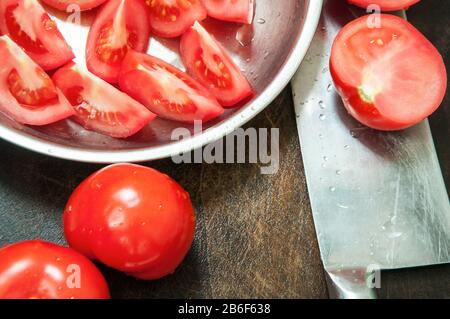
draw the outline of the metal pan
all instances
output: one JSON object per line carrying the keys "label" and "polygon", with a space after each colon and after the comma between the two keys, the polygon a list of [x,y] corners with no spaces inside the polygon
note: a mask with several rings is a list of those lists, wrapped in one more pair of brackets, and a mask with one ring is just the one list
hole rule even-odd
{"label": "metal pan", "polygon": [[[205,21],[204,26],[222,42],[251,82],[257,93],[253,99],[243,106],[226,111],[219,119],[204,126],[202,132],[188,139],[177,141],[171,140],[171,132],[178,127],[185,127],[193,132],[193,126],[184,126],[179,123],[158,119],[149,124],[144,130],[131,138],[123,140],[110,138],[84,129],[68,120],[43,127],[34,127],[21,125],[0,114],[0,137],[22,147],[41,153],[60,158],[79,161],[101,163],[124,162],[137,162],[164,158],[195,149],[220,138],[246,123],[270,104],[273,100],[289,82],[303,59],[315,32],[322,8],[322,0],[257,0],[254,26],[245,26],[229,23],[224,23],[211,19]],[[47,8],[50,13],[56,20],[60,29],[73,49],[77,57],[76,62],[84,64],[85,43],[90,23],[95,15],[95,11],[81,13],[81,24],[68,22],[70,15]],[[184,69],[178,57],[178,40],[151,38],[148,52]]]}

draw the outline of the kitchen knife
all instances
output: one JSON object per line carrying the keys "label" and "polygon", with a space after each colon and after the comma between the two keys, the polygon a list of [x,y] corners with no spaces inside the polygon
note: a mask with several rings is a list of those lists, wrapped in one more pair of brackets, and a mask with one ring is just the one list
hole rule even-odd
{"label": "kitchen knife", "polygon": [[342,26],[365,12],[342,1],[327,0],[324,5],[321,21],[310,49],[292,83],[298,129],[308,188],[321,257],[328,277],[330,296],[338,298],[374,298],[377,277],[373,277],[373,269],[394,269],[446,263],[450,263],[450,205],[428,123],[424,121],[409,129],[399,132],[382,132],[369,129],[359,124],[348,115],[332,83],[328,66],[332,41]]}

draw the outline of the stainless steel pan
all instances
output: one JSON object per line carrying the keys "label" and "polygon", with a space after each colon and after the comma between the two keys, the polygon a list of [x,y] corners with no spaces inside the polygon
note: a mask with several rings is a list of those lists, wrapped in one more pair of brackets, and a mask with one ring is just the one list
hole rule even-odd
{"label": "stainless steel pan", "polygon": [[[204,127],[202,133],[182,141],[171,141],[171,133],[174,128],[181,127],[179,123],[157,119],[134,137],[124,140],[114,139],[85,130],[70,121],[66,121],[43,127],[33,127],[20,125],[0,114],[0,137],[22,147],[38,152],[61,158],[79,161],[101,163],[146,161],[163,158],[198,148],[207,143],[219,139],[236,128],[241,126],[265,108],[280,92],[288,84],[306,53],[315,32],[322,6],[322,0],[257,0],[255,22],[252,27],[223,23],[211,19],[205,21],[205,25],[225,46],[250,80],[257,93],[255,98],[242,107],[227,111],[222,117]],[[84,51],[87,32],[95,12],[81,13],[81,25],[66,21],[71,15],[48,9],[50,14],[55,17],[61,30],[76,53],[78,63],[84,63]],[[181,68],[182,64],[178,58],[178,41],[152,38],[150,42],[149,52]]]}

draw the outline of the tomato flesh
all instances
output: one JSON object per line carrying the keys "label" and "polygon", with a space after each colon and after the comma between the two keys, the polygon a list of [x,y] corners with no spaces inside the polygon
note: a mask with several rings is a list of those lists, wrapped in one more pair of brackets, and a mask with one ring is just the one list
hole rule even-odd
{"label": "tomato flesh", "polygon": [[205,122],[220,116],[224,111],[215,98],[200,84],[185,73],[178,70],[174,67],[157,58],[147,55],[135,52],[129,52],[125,60],[121,71],[119,84],[121,89],[134,98],[142,103],[153,112],[162,117],[167,119],[191,123],[196,120],[201,120]]}
{"label": "tomato flesh", "polygon": [[181,56],[189,74],[209,89],[211,93],[215,96],[221,105],[225,107],[231,107],[247,98],[251,97],[254,93],[249,83],[238,67],[224,49],[197,21],[183,36],[181,40],[180,49]]}
{"label": "tomato flesh", "polygon": [[20,103],[26,107],[33,109],[52,103],[57,102],[58,98],[58,94],[54,85],[52,81],[48,75],[40,68],[36,68],[36,76],[42,81],[43,85],[35,90],[28,88],[18,73],[16,69],[11,70],[8,76],[7,81],[8,86],[11,93],[16,99]]}
{"label": "tomato flesh", "polygon": [[66,63],[74,58],[74,54],[59,31],[55,22],[49,16],[37,0],[3,0],[0,4],[0,32],[7,35],[21,47],[25,50],[27,54],[45,70],[50,70],[58,67]]}
{"label": "tomato flesh", "polygon": [[107,1],[108,0],[42,0],[42,1],[50,6],[63,11],[69,11],[74,10],[75,6],[81,11],[89,10],[94,8],[98,6]]}
{"label": "tomato flesh", "polygon": [[0,299],[109,299],[109,291],[106,281],[100,272],[91,261],[74,250],[51,243],[38,240],[20,242],[2,247],[0,251]]}
{"label": "tomato flesh", "polygon": [[0,71],[0,111],[22,124],[37,125],[46,125],[64,119],[73,115],[74,111],[70,104],[61,92],[55,86],[53,82],[45,72],[33,61],[7,36],[2,36],[0,39],[0,61],[2,61],[2,67]]}
{"label": "tomato flesh", "polygon": [[111,0],[101,8],[91,28],[88,36],[86,57],[88,69],[93,73],[106,81],[114,83],[118,81],[119,70],[123,59],[128,51],[131,50],[142,52],[147,49],[150,31],[145,5],[139,0]]}
{"label": "tomato flesh", "polygon": [[410,8],[409,7],[421,1],[419,0],[347,0],[348,3],[353,4],[360,7],[365,9],[372,5],[375,5],[379,7],[383,11],[393,11]]}
{"label": "tomato flesh", "polygon": [[332,47],[330,66],[332,77],[348,111],[360,122],[372,128],[383,130],[396,130],[409,127],[421,121],[431,114],[438,108],[444,97],[447,84],[447,76],[445,66],[441,56],[434,46],[416,29],[406,21],[393,15],[384,14],[380,15],[381,27],[371,28],[367,20],[370,16],[361,17],[345,26],[338,35]]}
{"label": "tomato flesh", "polygon": [[142,105],[111,85],[73,63],[71,63],[60,69],[54,74],[53,79],[57,87],[61,89],[76,111],[76,114],[73,119],[87,129],[96,131],[103,134],[119,138],[125,138],[135,134],[156,117]]}
{"label": "tomato flesh", "polygon": [[254,4],[254,0],[202,0],[205,7],[209,16],[219,20],[241,23],[248,24],[252,24],[253,20],[255,3]]}
{"label": "tomato flesh", "polygon": [[153,169],[133,164],[116,164],[104,168],[90,176],[77,187],[69,199],[64,214],[64,229],[66,238],[72,248],[109,266],[125,272],[140,279],[157,279],[172,273],[185,257],[193,241],[195,225],[195,215],[188,193],[171,178]]}
{"label": "tomato flesh", "polygon": [[170,38],[177,37],[183,34],[189,27],[193,25],[195,21],[199,21],[204,20],[207,16],[206,10],[200,0],[145,0],[149,13],[150,24],[153,31],[158,36]]}

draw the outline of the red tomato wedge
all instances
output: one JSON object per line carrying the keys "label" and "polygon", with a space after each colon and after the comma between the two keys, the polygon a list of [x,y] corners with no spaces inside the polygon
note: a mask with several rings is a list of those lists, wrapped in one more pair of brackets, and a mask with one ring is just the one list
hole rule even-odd
{"label": "red tomato wedge", "polygon": [[70,104],[43,69],[24,53],[25,52],[7,36],[0,36],[0,59],[1,63],[0,74],[0,111],[22,124],[37,125],[46,125],[64,119],[73,115],[74,111]]}
{"label": "red tomato wedge", "polygon": [[108,0],[42,0],[42,1],[50,6],[63,11],[71,11],[79,8],[80,11],[83,11],[92,9],[100,5],[106,1]]}
{"label": "red tomato wedge", "polygon": [[0,5],[0,33],[7,35],[20,46],[22,47],[29,56],[45,70],[51,70],[65,64],[74,58],[73,52],[59,31],[55,22],[49,16],[41,5],[37,0],[1,0]]}
{"label": "red tomato wedge", "polygon": [[330,68],[333,79],[348,111],[360,122],[372,128],[383,130],[396,130],[406,128],[419,122],[431,114],[438,108],[444,97],[447,84],[447,76],[445,67],[442,57],[436,49],[419,31],[406,21],[398,17],[383,13],[380,17],[381,26],[376,28],[370,28],[369,16],[362,17],[346,25],[340,32],[334,42],[331,53]]}
{"label": "red tomato wedge", "polygon": [[117,82],[120,66],[127,51],[131,49],[142,52],[146,50],[149,42],[150,30],[146,9],[143,1],[139,0],[110,0],[100,9],[94,22],[91,27],[88,35],[86,55],[87,66],[90,71],[106,81],[111,82]]}
{"label": "red tomato wedge", "polygon": [[230,107],[235,105],[239,102],[253,95],[254,92],[249,83],[238,67],[225,50],[197,21],[182,37],[180,47],[180,51],[182,59],[190,75],[191,75],[210,90],[222,106],[226,107]]}
{"label": "red tomato wedge", "polygon": [[149,9],[149,17],[152,30],[155,34],[162,37],[173,38],[182,35],[189,27],[193,25],[195,21],[199,21],[203,20],[207,17],[207,13],[200,0],[144,0]]}
{"label": "red tomato wedge", "polygon": [[109,299],[109,289],[104,277],[90,260],[72,249],[40,240],[25,241],[5,246],[0,249],[0,299]]}
{"label": "red tomato wedge", "polygon": [[87,129],[118,138],[125,138],[135,134],[156,117],[142,105],[111,85],[73,63],[69,63],[54,74],[53,79],[55,83],[62,91],[75,109],[77,114],[72,118]]}
{"label": "red tomato wedge", "polygon": [[119,84],[121,89],[132,97],[143,104],[149,109],[160,117],[172,120],[191,123],[196,120],[208,121],[221,115],[224,111],[217,101],[202,85],[185,73],[157,58],[144,54],[130,51],[125,58],[121,71]]}
{"label": "red tomato wedge", "polygon": [[70,197],[64,213],[64,233],[70,246],[80,252],[109,266],[141,279],[157,279],[172,273],[186,256],[194,237],[195,227],[195,214],[189,194],[175,181],[166,175],[147,167],[130,164],[116,164],[104,168],[90,176],[77,187]]}
{"label": "red tomato wedge", "polygon": [[205,7],[209,16],[219,20],[242,23],[247,24],[252,24],[254,15],[254,11],[255,5],[254,0],[202,0]]}
{"label": "red tomato wedge", "polygon": [[347,0],[348,3],[353,4],[360,7],[365,9],[372,5],[374,5],[379,6],[382,11],[392,11],[404,9],[408,9],[411,6],[421,1],[419,0]]}

